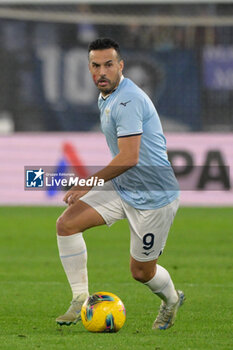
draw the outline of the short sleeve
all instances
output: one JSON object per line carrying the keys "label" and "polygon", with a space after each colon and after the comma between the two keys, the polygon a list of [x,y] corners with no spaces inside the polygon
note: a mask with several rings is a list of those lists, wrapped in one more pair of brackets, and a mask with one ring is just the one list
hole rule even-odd
{"label": "short sleeve", "polygon": [[135,135],[139,135],[143,133],[143,104],[141,100],[134,97],[133,97],[123,100],[124,101],[118,103],[116,114],[116,122],[117,136],[118,138],[123,137],[131,136]]}

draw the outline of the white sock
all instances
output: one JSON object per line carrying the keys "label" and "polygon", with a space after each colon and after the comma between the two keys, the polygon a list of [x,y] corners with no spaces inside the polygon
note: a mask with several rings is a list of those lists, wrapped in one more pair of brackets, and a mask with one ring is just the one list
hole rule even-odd
{"label": "white sock", "polygon": [[176,303],[178,299],[178,296],[171,278],[170,275],[166,269],[159,265],[157,265],[157,268],[155,276],[149,281],[145,283],[144,284],[148,286],[154,294],[158,295],[161,299],[163,299],[168,306],[172,305]]}
{"label": "white sock", "polygon": [[82,293],[88,293],[88,287],[87,264],[87,254],[86,245],[81,232],[68,236],[61,236],[57,235],[57,240],[60,258],[68,280],[73,294],[73,299],[78,295]]}

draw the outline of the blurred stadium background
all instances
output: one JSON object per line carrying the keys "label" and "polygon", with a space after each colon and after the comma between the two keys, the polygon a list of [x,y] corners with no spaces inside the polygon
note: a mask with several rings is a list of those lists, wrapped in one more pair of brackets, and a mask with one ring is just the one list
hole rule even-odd
{"label": "blurred stadium background", "polygon": [[1,117],[10,120],[13,131],[90,131],[99,129],[98,111],[96,104],[97,91],[90,80],[87,66],[86,53],[88,42],[100,36],[112,36],[121,44],[126,63],[125,75],[129,76],[146,89],[154,102],[164,122],[164,129],[171,131],[233,131],[233,4],[210,1],[204,3],[197,1],[190,4],[188,0],[178,4],[174,1],[126,1],[48,1],[41,2],[27,1],[18,1],[19,5],[0,5],[0,24],[0,63],[4,69],[1,74],[1,98],[0,103]]}
{"label": "blurred stadium background", "polygon": [[[206,142],[201,152],[205,152],[208,145],[208,135],[212,135],[209,150],[224,145],[226,132],[229,140],[225,146],[229,151],[227,155],[222,154],[224,164],[229,166],[233,120],[233,1],[192,1],[160,0],[132,1],[111,0],[105,1],[53,0],[39,1],[2,0],[0,4],[0,62],[2,69],[0,77],[0,119],[1,147],[7,144],[7,150],[15,142],[15,152],[22,150],[20,143],[35,132],[51,139],[53,132],[84,132],[88,133],[100,131],[99,116],[96,102],[98,93],[90,78],[87,63],[87,47],[89,42],[100,36],[111,36],[120,43],[126,64],[125,75],[131,78],[147,92],[155,104],[161,118],[165,133],[176,133],[176,139],[183,143],[181,135],[185,134],[188,141],[190,132],[196,133],[190,139],[200,146],[197,135],[202,135]],[[32,158],[37,165],[43,158],[37,159],[33,150],[32,139],[28,140],[27,146],[31,150]],[[5,161],[15,162],[15,158],[4,152]],[[20,164],[29,165],[31,158],[25,157]],[[6,187],[9,176],[2,180]],[[213,134],[220,133],[214,139]],[[197,149],[193,143],[193,152]],[[204,161],[200,161],[198,165],[203,165]]]}

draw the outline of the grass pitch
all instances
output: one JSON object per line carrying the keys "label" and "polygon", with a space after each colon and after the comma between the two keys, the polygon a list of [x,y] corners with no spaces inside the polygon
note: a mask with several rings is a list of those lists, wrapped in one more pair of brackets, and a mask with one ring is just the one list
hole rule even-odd
{"label": "grass pitch", "polygon": [[81,323],[68,327],[56,325],[55,318],[66,310],[72,296],[58,256],[55,231],[55,221],[63,208],[0,207],[1,232],[0,237],[0,283],[1,287],[0,306],[0,349],[33,349],[54,350],[67,349],[98,350],[102,349],[115,350],[227,350],[233,349],[231,304],[232,290],[232,208],[180,208],[170,233],[165,251],[159,263],[168,269],[177,287],[185,292],[187,299],[177,316],[175,326],[168,330],[155,332],[151,330],[160,302],[148,289],[131,278],[129,270],[129,235],[126,221],[119,222],[110,228],[104,227],[95,228],[87,231],[84,236],[88,247],[88,260],[90,293],[103,290],[115,293],[123,300],[126,308],[127,320],[120,332],[115,334],[93,334],[86,331]]}

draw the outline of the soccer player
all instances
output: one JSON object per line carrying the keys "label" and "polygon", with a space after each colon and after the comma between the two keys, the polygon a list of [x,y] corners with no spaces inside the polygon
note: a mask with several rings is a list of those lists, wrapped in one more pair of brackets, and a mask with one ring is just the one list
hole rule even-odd
{"label": "soccer player", "polygon": [[153,329],[165,330],[172,326],[178,309],[182,304],[185,298],[184,293],[175,289],[174,285],[168,271],[156,262],[163,251],[169,231],[179,205],[179,192],[173,171],[167,157],[166,142],[157,112],[152,102],[146,94],[129,79],[125,78],[122,73],[124,65],[118,43],[108,38],[101,38],[96,40],[89,45],[89,69],[95,84],[100,92],[98,103],[100,114],[101,126],[113,158],[107,166],[93,175],[105,180],[105,183],[101,190],[96,188],[74,186],[65,194],[64,201],[69,205],[57,222],[57,238],[60,257],[73,294],[73,298],[70,306],[65,314],[57,318],[56,322],[61,325],[75,324],[80,318],[81,307],[88,294],[87,259],[87,251],[82,232],[91,227],[106,224],[110,226],[119,219],[127,218],[130,229],[130,266],[132,275],[134,279],[144,284],[156,295],[162,299],[159,313],[153,325]]}

